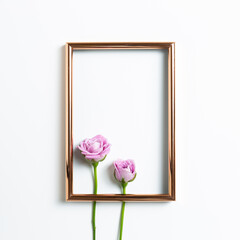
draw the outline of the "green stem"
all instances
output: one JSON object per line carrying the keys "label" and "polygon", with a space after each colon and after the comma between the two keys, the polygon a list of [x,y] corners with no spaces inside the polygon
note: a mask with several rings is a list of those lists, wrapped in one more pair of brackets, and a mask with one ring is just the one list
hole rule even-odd
{"label": "green stem", "polygon": [[[96,201],[93,202],[92,218],[92,222],[93,236],[93,240],[97,239],[96,238],[96,226],[95,222],[96,208]],[[94,194],[97,194],[97,170],[98,162],[96,162],[92,164],[94,168]]]}
{"label": "green stem", "polygon": [[[123,225],[124,216],[125,208],[125,202],[122,202],[121,216],[120,225],[120,238],[118,239],[122,240]],[[126,194],[126,189],[127,183],[122,183],[123,190],[123,194]]]}
{"label": "green stem", "polygon": [[94,201],[93,204],[92,221],[93,235],[93,240],[97,239],[96,238],[96,232],[95,217],[96,205],[96,201]]}
{"label": "green stem", "polygon": [[94,172],[94,194],[97,194],[97,186],[98,188],[97,184],[98,186],[97,181],[97,170],[98,162],[94,163],[93,162]]}

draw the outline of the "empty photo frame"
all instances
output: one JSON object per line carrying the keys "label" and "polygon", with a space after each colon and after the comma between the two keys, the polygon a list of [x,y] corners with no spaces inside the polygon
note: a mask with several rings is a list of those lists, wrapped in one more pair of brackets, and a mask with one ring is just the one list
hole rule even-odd
{"label": "empty photo frame", "polygon": [[[150,201],[154,202],[161,201],[175,201],[175,42],[122,42],[120,43],[66,43],[66,50],[66,186],[66,201],[102,201],[106,202],[123,201],[139,202]],[[105,136],[112,145],[111,150],[107,157],[98,167],[98,194],[93,194],[92,168],[88,162],[80,157],[76,147],[83,139],[93,137],[99,134]],[[121,194],[120,187],[113,177],[113,161],[119,159],[134,159],[136,166],[137,176],[134,182],[128,184],[127,195]]]}

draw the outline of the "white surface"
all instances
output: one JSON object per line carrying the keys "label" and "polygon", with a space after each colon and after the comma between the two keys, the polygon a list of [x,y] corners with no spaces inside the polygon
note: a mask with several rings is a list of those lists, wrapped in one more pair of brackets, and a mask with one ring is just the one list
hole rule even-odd
{"label": "white surface", "polygon": [[[182,0],[160,1],[154,0],[142,1],[138,0],[117,2],[108,0],[96,1],[7,1],[1,0],[0,7],[1,43],[0,48],[0,104],[1,114],[0,137],[1,154],[0,169],[0,240],[24,239],[29,240],[56,239],[60,240],[71,239],[91,240],[91,203],[64,203],[64,196],[64,50],[63,46],[66,41],[176,41],[176,91],[177,183],[177,201],[173,203],[154,203],[127,204],[124,231],[124,240],[136,239],[141,240],[150,239],[193,240],[211,239],[226,240],[239,240],[240,193],[239,189],[240,155],[239,140],[240,132],[239,93],[240,83],[239,62],[240,46],[239,23],[239,1],[198,1]],[[98,240],[116,240],[120,203],[106,204],[102,203],[97,205],[97,228]]]}
{"label": "white surface", "polygon": [[73,144],[74,154],[73,189],[74,193],[93,193],[92,175],[91,166],[80,158],[79,150],[76,148],[80,141],[86,138],[101,134],[106,137],[112,145],[111,150],[106,159],[99,165],[98,170],[99,181],[98,188],[98,193],[121,193],[119,185],[114,179],[113,174],[113,161],[119,158],[124,159],[134,159],[136,165],[137,175],[136,181],[128,185],[127,192],[135,194],[151,194],[168,193],[168,127],[167,122],[168,118],[167,105],[168,80],[167,78],[168,70],[167,66],[168,58],[168,54],[167,50],[120,50],[94,51],[75,51],[73,54]]}

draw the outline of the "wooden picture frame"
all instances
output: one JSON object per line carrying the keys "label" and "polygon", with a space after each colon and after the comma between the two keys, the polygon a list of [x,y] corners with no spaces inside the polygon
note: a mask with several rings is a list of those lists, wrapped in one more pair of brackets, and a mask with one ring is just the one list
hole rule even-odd
{"label": "wooden picture frame", "polygon": [[[66,169],[65,175],[66,181],[66,200],[78,202],[85,201],[92,201],[113,202],[117,201],[138,202],[152,202],[175,201],[176,192],[175,179],[175,42],[123,42],[85,43],[71,42],[66,44],[66,141],[65,145],[66,149],[66,159],[65,157]],[[147,49],[166,49],[168,53],[168,119],[168,194],[125,194],[127,195],[119,194],[73,194],[73,147],[72,116],[73,112],[72,109],[73,99],[72,95],[73,89],[73,51],[76,50],[110,50],[134,49],[142,50]]]}

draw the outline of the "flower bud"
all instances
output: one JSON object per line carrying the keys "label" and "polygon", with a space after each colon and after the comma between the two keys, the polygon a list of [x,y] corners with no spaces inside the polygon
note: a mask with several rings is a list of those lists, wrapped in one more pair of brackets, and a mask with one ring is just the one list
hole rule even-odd
{"label": "flower bud", "polygon": [[122,183],[127,183],[133,181],[135,178],[136,177],[135,164],[133,160],[118,160],[114,162],[114,168],[115,166],[114,175],[116,179],[116,180]]}

